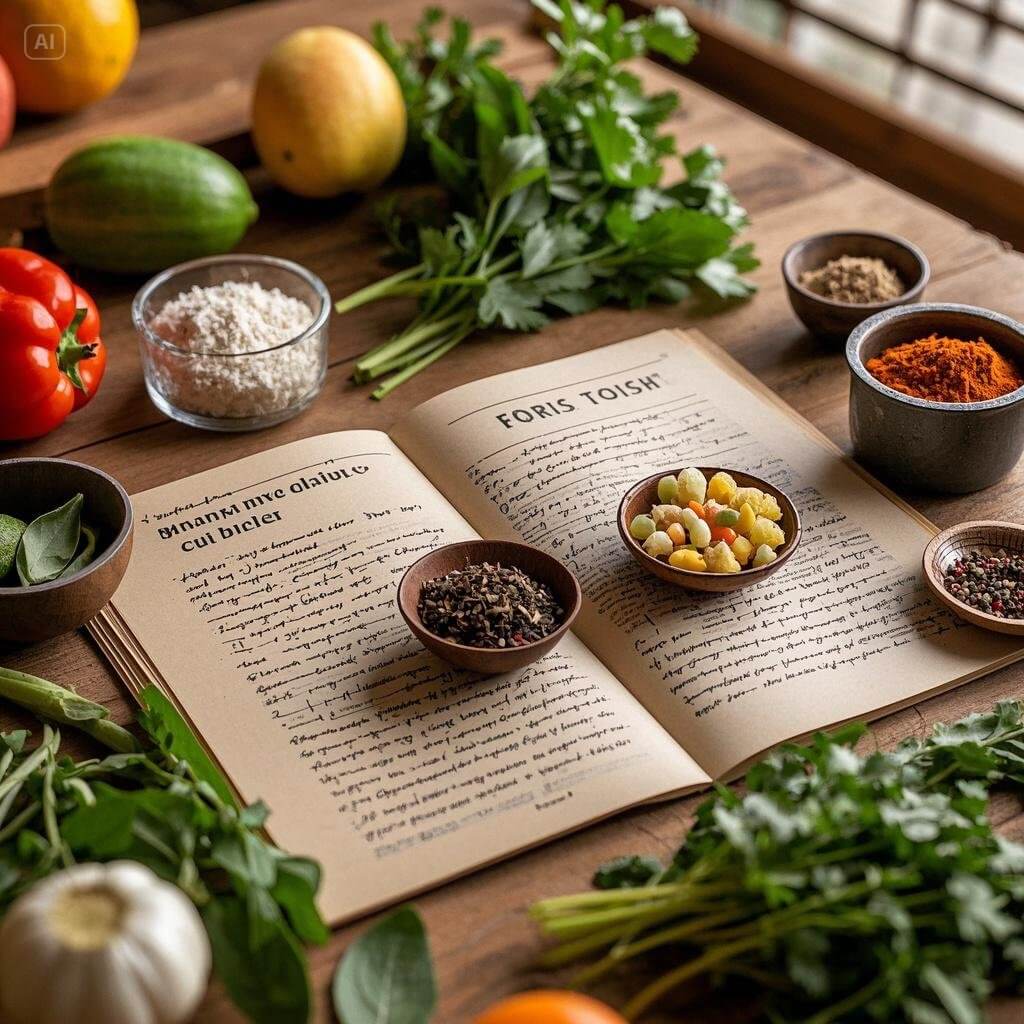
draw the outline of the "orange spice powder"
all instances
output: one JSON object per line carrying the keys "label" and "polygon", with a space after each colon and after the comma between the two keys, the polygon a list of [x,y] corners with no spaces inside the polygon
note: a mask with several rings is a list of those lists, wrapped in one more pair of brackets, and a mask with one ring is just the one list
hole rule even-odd
{"label": "orange spice powder", "polygon": [[874,377],[887,386],[910,396],[936,402],[974,403],[998,398],[1024,385],[1024,379],[1018,366],[1000,353],[982,338],[968,341],[933,335],[892,347],[867,362],[866,368]]}

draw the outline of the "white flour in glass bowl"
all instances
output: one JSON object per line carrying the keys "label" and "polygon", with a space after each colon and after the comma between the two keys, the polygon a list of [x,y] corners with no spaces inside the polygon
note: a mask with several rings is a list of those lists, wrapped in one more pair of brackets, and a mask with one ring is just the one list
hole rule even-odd
{"label": "white flour in glass bowl", "polygon": [[206,287],[195,285],[164,304],[149,323],[149,329],[181,352],[154,349],[152,357],[160,391],[176,407],[202,415],[219,418],[259,417],[293,406],[317,386],[321,370],[319,343],[315,336],[291,345],[284,345],[311,326],[315,316],[307,302],[255,282],[230,281]]}

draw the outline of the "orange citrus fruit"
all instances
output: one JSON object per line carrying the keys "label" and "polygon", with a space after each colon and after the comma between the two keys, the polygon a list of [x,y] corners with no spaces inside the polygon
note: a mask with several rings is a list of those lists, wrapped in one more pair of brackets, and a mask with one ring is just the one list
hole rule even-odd
{"label": "orange citrus fruit", "polygon": [[135,0],[1,0],[0,5],[0,55],[7,64],[13,77],[18,108],[30,112],[56,114],[71,112],[105,97],[121,83],[132,62],[138,41],[139,27]]}
{"label": "orange citrus fruit", "polygon": [[625,1019],[605,1004],[577,992],[553,990],[537,990],[510,997],[492,1006],[474,1020],[472,1024],[626,1024]]}

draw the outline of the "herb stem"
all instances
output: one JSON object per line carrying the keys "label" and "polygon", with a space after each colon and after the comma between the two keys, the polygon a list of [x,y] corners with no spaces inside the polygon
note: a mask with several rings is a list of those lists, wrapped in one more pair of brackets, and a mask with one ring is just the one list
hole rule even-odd
{"label": "herb stem", "polygon": [[367,286],[349,295],[335,303],[335,309],[337,313],[342,314],[350,311],[362,305],[384,297],[391,293],[395,286],[411,280],[424,273],[427,268],[425,263],[420,263]]}
{"label": "herb stem", "polygon": [[132,734],[110,719],[106,708],[70,690],[35,676],[6,668],[0,667],[0,696],[5,698],[43,718],[61,725],[79,729],[114,751],[124,753],[139,749]]}

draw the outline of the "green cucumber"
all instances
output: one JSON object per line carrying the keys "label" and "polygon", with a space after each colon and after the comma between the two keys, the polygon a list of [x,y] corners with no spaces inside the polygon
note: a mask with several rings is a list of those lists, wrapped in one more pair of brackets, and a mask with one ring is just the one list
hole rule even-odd
{"label": "green cucumber", "polygon": [[243,174],[217,154],[190,143],[149,136],[127,136],[104,139],[72,153],[56,170],[46,192],[46,222],[54,242],[77,263],[94,269],[128,273],[156,271],[185,260],[226,252],[235,246],[259,213]]}

